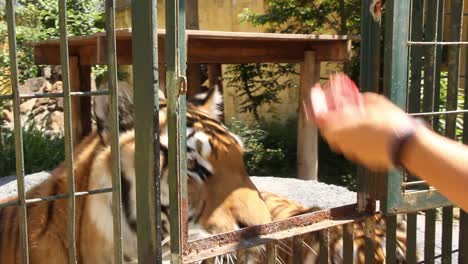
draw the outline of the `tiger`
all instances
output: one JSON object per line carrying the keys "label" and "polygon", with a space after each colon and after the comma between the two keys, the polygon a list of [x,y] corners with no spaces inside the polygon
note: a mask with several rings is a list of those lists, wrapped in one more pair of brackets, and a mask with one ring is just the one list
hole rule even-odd
{"label": "tiger", "polygon": [[[194,239],[247,227],[271,222],[270,214],[259,192],[250,180],[243,162],[243,149],[241,140],[219,121],[217,96],[218,92],[213,91],[203,100],[187,104],[187,180],[189,233]],[[133,88],[123,82],[119,82],[119,136],[122,195],[122,231],[123,259],[125,263],[137,263],[137,236],[135,174],[135,144],[133,96]],[[114,263],[113,254],[113,232],[112,193],[101,193],[92,195],[76,197],[76,258],[78,263],[90,264],[101,263]],[[73,152],[74,161],[75,189],[79,192],[112,187],[110,139],[109,98],[104,96],[93,97],[93,110],[97,128],[80,142]],[[61,264],[69,262],[67,235],[68,209],[66,199],[27,204],[27,225],[29,260],[31,264],[43,263],[54,264]],[[167,103],[164,94],[160,92],[159,111],[161,203],[161,233],[166,262],[170,258],[169,249],[170,243],[168,173],[168,136]],[[22,263],[22,252],[20,244],[19,207],[5,207],[0,210],[0,264]],[[29,199],[67,193],[67,170],[64,162],[52,171],[50,177],[28,190],[25,196]],[[11,197],[0,202],[8,202],[17,201],[18,197]]]}
{"label": "tiger", "polygon": [[[220,120],[219,106],[223,99],[216,89],[210,89],[205,94],[187,102],[187,177],[189,238],[196,239],[247,227],[268,223],[320,208],[306,208],[283,197],[258,190],[250,179],[243,160],[244,150],[242,140],[228,129]],[[133,99],[133,88],[123,82],[119,82],[119,137],[122,191],[122,235],[124,263],[137,263],[137,236],[135,174],[135,143]],[[114,263],[113,255],[112,200],[112,193],[103,193],[76,197],[76,256],[78,263]],[[93,109],[97,128],[74,149],[74,161],[75,187],[77,192],[112,187],[111,168],[109,102],[107,97],[100,96],[93,99]],[[27,213],[29,263],[64,263],[69,262],[67,236],[68,208],[66,199],[27,204]],[[159,124],[161,199],[162,242],[164,260],[169,261],[170,241],[168,173],[168,141],[167,100],[160,90],[159,113]],[[21,251],[19,229],[19,212],[17,207],[0,208],[0,263],[21,263]],[[65,162],[52,171],[50,177],[27,191],[26,196],[29,199],[67,193],[67,175]],[[253,251],[249,263],[261,261],[261,250]],[[17,201],[17,197],[11,197],[0,202]],[[304,240],[313,248],[315,241]],[[285,263],[279,256],[278,263]],[[306,254],[304,262],[311,257]],[[227,255],[217,258],[222,260]],[[233,259],[230,253],[228,258]]]}

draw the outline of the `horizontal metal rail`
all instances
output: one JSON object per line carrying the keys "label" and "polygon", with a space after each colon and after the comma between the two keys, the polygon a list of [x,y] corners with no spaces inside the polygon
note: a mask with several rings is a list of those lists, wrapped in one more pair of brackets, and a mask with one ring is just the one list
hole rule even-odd
{"label": "horizontal metal rail", "polygon": [[[26,204],[30,204],[49,201],[60,200],[69,198],[69,194],[67,193],[62,193],[64,194],[59,194],[50,196],[42,197],[27,199],[25,201]],[[75,192],[75,197],[105,193],[113,192],[113,188],[105,188],[103,189],[99,189],[87,191],[77,192]],[[7,207],[16,206],[20,205],[19,200],[15,200],[13,201],[2,203],[0,205],[0,209]]]}
{"label": "horizontal metal rail", "polygon": [[460,41],[450,41],[446,42],[440,41],[407,41],[407,45],[409,46],[420,45],[434,45],[438,46],[453,45],[468,45],[468,42]]}
{"label": "horizontal metal rail", "polygon": [[263,245],[274,241],[321,230],[354,222],[370,216],[371,212],[356,212],[357,204],[351,204],[345,206],[319,211],[298,216],[261,225],[251,226],[240,230],[216,235],[207,238],[189,242],[188,246],[185,250],[183,259],[185,263],[190,263],[251,247]]}
{"label": "horizontal metal rail", "polygon": [[468,113],[468,109],[465,109],[461,110],[456,110],[444,111],[430,112],[414,113],[410,113],[407,115],[414,116],[431,116],[442,115],[446,115],[461,114]]}
{"label": "horizontal metal rail", "polygon": [[[60,98],[64,97],[64,93],[34,93],[30,94],[22,94],[20,95],[20,99],[44,98]],[[110,94],[108,90],[104,90],[106,91],[101,91],[81,92],[70,92],[70,96],[82,97],[87,96],[95,96],[108,95]],[[0,95],[0,100],[9,100],[13,99],[13,95]]]}

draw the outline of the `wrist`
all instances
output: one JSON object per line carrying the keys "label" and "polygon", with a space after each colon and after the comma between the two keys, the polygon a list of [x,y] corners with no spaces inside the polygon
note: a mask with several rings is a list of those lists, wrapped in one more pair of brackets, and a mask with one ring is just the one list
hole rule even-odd
{"label": "wrist", "polygon": [[419,135],[422,130],[426,130],[428,127],[424,120],[419,118],[414,118],[410,117],[410,125],[405,126],[395,130],[395,132],[390,144],[390,158],[394,167],[404,167],[404,163],[407,151],[414,143],[417,139]]}

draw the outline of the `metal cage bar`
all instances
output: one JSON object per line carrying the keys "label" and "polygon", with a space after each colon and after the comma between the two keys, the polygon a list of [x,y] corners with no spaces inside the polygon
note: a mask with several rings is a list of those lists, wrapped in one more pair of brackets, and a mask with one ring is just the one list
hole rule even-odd
{"label": "metal cage bar", "polygon": [[346,264],[352,264],[354,261],[354,223],[350,223],[343,226],[343,263]]}
{"label": "metal cage bar", "polygon": [[187,219],[188,208],[186,162],[186,83],[185,79],[186,71],[186,47],[185,24],[185,2],[180,0],[166,2],[166,78],[168,103],[167,110],[168,131],[169,135],[168,154],[169,178],[170,216],[170,223],[171,259],[172,263],[183,263],[183,254],[188,242]]}
{"label": "metal cage bar", "polygon": [[386,244],[386,263],[396,263],[397,241],[397,215],[388,215],[386,218],[386,240],[385,238]]}
{"label": "metal cage bar", "polygon": [[159,127],[158,66],[157,19],[157,0],[149,1],[132,1],[132,42],[139,45],[132,45],[133,61],[133,79],[134,87],[141,87],[134,90],[135,114],[135,173],[136,177],[137,207],[138,263],[162,263],[161,232],[160,200]]}
{"label": "metal cage bar", "polygon": [[71,103],[70,90],[71,92],[70,81],[69,59],[68,44],[66,0],[59,0],[59,20],[60,42],[60,57],[62,69],[62,77],[64,100],[64,108],[65,154],[65,161],[67,172],[67,190],[69,194],[68,201],[67,221],[68,245],[68,251],[69,263],[76,263],[76,243],[75,206],[75,181],[73,165],[73,139],[71,123],[72,122]]}
{"label": "metal cage bar", "polygon": [[10,60],[11,80],[13,96],[14,118],[15,134],[16,164],[17,184],[20,209],[19,212],[20,221],[19,225],[21,246],[22,246],[22,262],[25,264],[29,263],[28,242],[27,213],[24,179],[25,175],[22,130],[20,115],[20,95],[18,78],[19,72],[18,74],[17,52],[15,24],[15,10],[16,0],[7,0],[6,5],[6,10],[8,30],[9,56]]}
{"label": "metal cage bar", "polygon": [[115,26],[115,11],[114,0],[106,0],[106,12],[107,52],[108,88],[110,91],[110,120],[111,125],[110,132],[111,136],[110,140],[111,146],[111,153],[112,189],[113,187],[112,198],[113,224],[114,254],[114,263],[123,263],[122,242],[122,230],[121,215],[122,205],[121,182],[120,152],[119,139],[119,126],[118,97],[119,92],[117,84],[117,68]]}
{"label": "metal cage bar", "polygon": [[407,249],[406,254],[406,260],[408,264],[415,264],[417,260],[417,213],[411,213],[407,214],[407,231],[406,233],[407,237],[407,241],[406,245]]}
{"label": "metal cage bar", "polygon": [[435,243],[436,223],[435,225],[436,217],[436,209],[425,210],[425,231],[424,236],[425,234],[424,241],[424,263],[428,263],[429,264],[434,263],[435,257]]}

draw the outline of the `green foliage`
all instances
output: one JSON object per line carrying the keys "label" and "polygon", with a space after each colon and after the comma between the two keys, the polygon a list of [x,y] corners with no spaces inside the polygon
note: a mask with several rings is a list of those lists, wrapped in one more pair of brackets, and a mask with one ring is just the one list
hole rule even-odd
{"label": "green foliage", "polygon": [[[63,138],[44,135],[43,133],[33,126],[29,126],[23,129],[24,162],[26,174],[52,169],[58,165],[65,158],[64,153],[64,143]],[[16,169],[15,160],[15,139],[14,132],[9,129],[0,129],[0,177],[11,175],[15,175]]]}
{"label": "green foliage", "polygon": [[268,32],[295,33],[309,34],[314,33],[329,33],[332,31],[341,34],[355,34],[359,32],[360,22],[360,13],[361,1],[353,0],[292,0],[267,0],[267,8],[265,12],[261,14],[257,14],[249,9],[245,9],[240,16],[243,21],[247,21],[255,25],[266,26]]}
{"label": "green foliage", "polygon": [[[39,65],[35,65],[33,59],[32,48],[25,44],[32,42],[59,37],[58,8],[58,1],[38,0],[18,0],[16,8],[16,25],[18,64],[20,82],[33,77],[37,77],[41,69]],[[67,28],[69,36],[85,35],[102,31],[104,27],[103,23],[104,19],[103,15],[99,12],[98,7],[99,0],[67,0]],[[8,51],[0,51],[0,81],[7,82],[10,76]],[[7,29],[4,11],[0,20],[0,44],[7,44]],[[6,83],[0,83],[1,87],[5,87]]]}
{"label": "green foliage", "polygon": [[226,73],[227,86],[235,88],[237,94],[236,95],[246,99],[240,103],[241,112],[248,112],[252,113],[257,121],[261,119],[257,109],[265,104],[278,103],[279,101],[277,93],[283,90],[297,87],[296,83],[292,81],[291,76],[293,75],[297,75],[293,64],[277,64],[255,63],[253,64],[247,64],[233,65],[229,67]]}
{"label": "green foliage", "polygon": [[[249,175],[263,176],[296,177],[297,173],[296,162],[297,164],[297,119],[288,119],[284,124],[277,121],[269,122],[261,122],[260,124],[249,127],[234,119],[230,128],[232,132],[238,135],[242,138],[246,151],[244,158]],[[355,174],[355,166],[341,155],[332,152],[326,143],[320,138],[319,145],[319,177],[320,181],[331,184],[345,186],[352,190],[356,189]]]}

